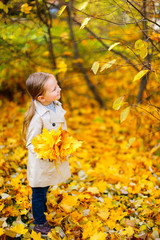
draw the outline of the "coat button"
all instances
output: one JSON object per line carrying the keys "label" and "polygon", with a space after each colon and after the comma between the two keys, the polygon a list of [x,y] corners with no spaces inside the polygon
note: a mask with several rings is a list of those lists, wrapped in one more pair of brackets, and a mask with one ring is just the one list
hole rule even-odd
{"label": "coat button", "polygon": [[57,124],[53,123],[52,122],[52,126],[55,126]]}

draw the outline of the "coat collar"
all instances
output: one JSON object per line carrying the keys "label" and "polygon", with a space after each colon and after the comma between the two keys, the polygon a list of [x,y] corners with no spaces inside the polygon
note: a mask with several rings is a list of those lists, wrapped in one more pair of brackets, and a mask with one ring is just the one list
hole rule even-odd
{"label": "coat collar", "polygon": [[[47,112],[50,111],[50,110],[40,103],[40,102],[36,100],[34,101],[36,110],[40,116],[41,116]],[[57,106],[61,107],[62,103],[58,102],[60,101],[55,100],[54,103],[56,108]]]}

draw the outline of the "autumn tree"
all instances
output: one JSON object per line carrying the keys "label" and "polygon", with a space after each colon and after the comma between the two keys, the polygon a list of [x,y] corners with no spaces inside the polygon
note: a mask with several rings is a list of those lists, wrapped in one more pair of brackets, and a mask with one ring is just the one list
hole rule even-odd
{"label": "autumn tree", "polygon": [[[137,103],[142,102],[142,96],[149,80],[159,81],[158,59],[159,49],[159,32],[158,34],[159,22],[158,1],[126,1],[122,0],[109,2],[103,1],[99,2],[95,1],[90,2],[81,0],[77,1],[49,1],[45,0],[41,1],[15,1],[1,2],[1,47],[1,55],[5,56],[1,60],[1,92],[11,89],[24,89],[24,70],[27,76],[31,72],[39,69],[43,66],[44,70],[51,70],[56,76],[60,84],[64,84],[64,74],[76,71],[83,77],[92,94],[101,107],[105,107],[105,100],[101,93],[101,89],[105,87],[103,77],[107,78],[109,73],[121,71],[124,67],[128,67],[128,71],[132,71],[134,76],[137,72],[144,71],[139,75],[141,80],[139,90],[137,93]],[[149,99],[155,90],[146,90],[147,95],[145,99]],[[57,21],[61,24],[60,28],[53,23]],[[96,76],[90,71],[92,66]],[[65,85],[66,89],[72,87],[69,85]],[[22,71],[16,71],[21,67]],[[100,73],[98,70],[101,64]],[[8,96],[12,96],[9,91]]]}

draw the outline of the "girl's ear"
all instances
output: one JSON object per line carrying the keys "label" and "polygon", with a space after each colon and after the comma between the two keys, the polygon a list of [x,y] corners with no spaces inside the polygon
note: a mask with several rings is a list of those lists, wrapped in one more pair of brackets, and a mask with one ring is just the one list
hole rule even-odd
{"label": "girl's ear", "polygon": [[37,99],[38,101],[43,103],[45,100],[43,96],[41,94],[40,97],[39,95]]}

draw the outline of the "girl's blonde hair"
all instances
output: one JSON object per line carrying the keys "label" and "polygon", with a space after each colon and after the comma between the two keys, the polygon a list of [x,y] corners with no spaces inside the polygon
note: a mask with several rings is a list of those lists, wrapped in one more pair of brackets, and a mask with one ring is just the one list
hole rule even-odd
{"label": "girl's blonde hair", "polygon": [[42,95],[45,91],[45,90],[44,86],[47,81],[52,75],[48,73],[42,72],[36,72],[32,74],[31,74],[26,81],[26,85],[27,91],[32,98],[32,101],[27,112],[26,112],[23,124],[23,130],[22,135],[23,139],[25,139],[26,133],[29,125],[35,113],[35,105],[34,100],[37,100],[38,96]]}

